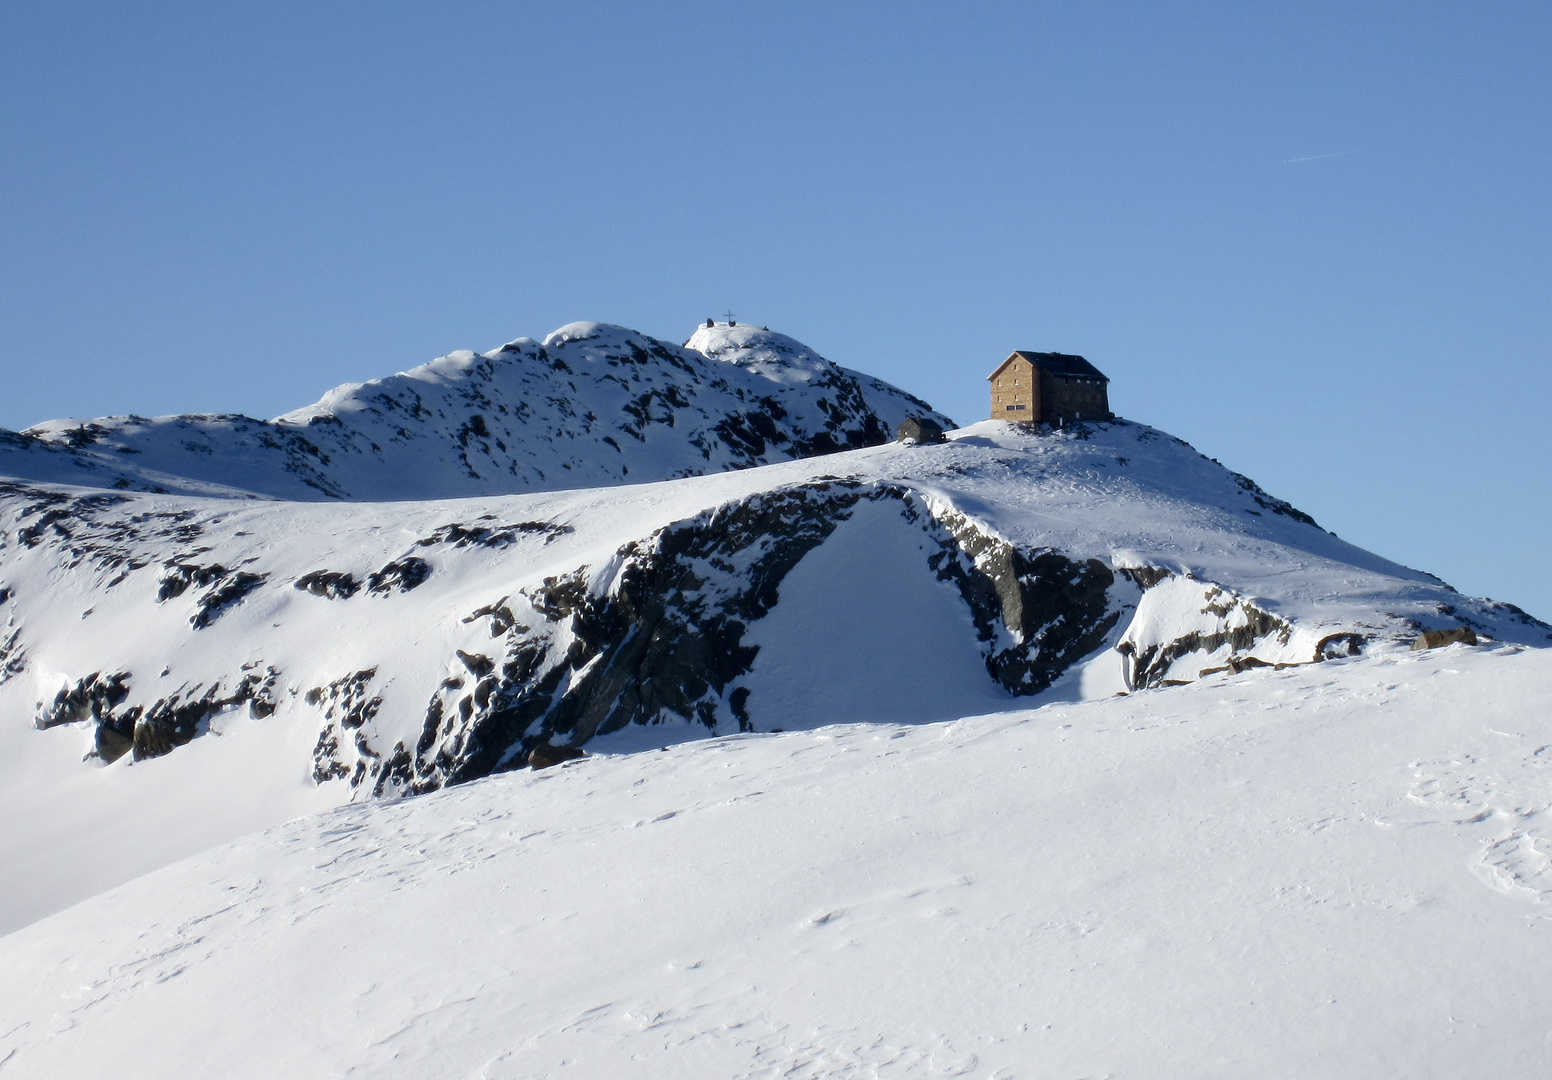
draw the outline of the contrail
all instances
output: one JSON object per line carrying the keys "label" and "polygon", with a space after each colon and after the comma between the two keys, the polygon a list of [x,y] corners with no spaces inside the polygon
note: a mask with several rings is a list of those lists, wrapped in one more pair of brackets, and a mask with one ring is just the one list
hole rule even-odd
{"label": "contrail", "polygon": [[1288,159],[1284,159],[1284,163],[1296,163],[1345,156],[1359,152],[1356,150],[1328,153]]}

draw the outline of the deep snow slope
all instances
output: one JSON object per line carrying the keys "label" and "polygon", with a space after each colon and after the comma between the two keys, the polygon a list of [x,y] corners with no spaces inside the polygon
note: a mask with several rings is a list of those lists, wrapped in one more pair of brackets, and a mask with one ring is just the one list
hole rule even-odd
{"label": "deep snow slope", "polygon": [[[329,803],[419,792],[521,766],[531,747],[633,732],[651,743],[719,733],[808,728],[844,721],[928,722],[1010,708],[1025,700],[1092,698],[1199,679],[1226,665],[1295,664],[1406,647],[1419,629],[1467,625],[1500,643],[1552,644],[1552,630],[1508,605],[1462,597],[1438,581],[1346,544],[1259,488],[1155,429],[1119,421],[1051,434],[988,420],[937,446],[882,445],[818,458],[653,484],[416,503],[280,503],[6,484],[0,492],[0,814],[30,825],[0,832],[0,865],[28,868],[0,882],[0,929],[12,928],[206,845]],[[185,815],[190,828],[169,827],[168,813]]]}
{"label": "deep snow slope", "polygon": [[907,415],[929,415],[948,428],[953,423],[916,398],[878,379],[837,366],[785,335],[747,326],[701,327],[683,348],[617,326],[583,322],[561,327],[540,342],[523,337],[487,353],[456,352],[395,376],[336,388],[317,403],[268,422],[238,415],[55,420],[18,433],[0,430],[0,476],[114,489],[222,496],[365,500],[445,498],[662,480],[821,454],[884,442]]}
{"label": "deep snow slope", "polygon": [[1549,1052],[1552,806],[1552,650],[1455,647],[1207,677],[1190,686],[930,725],[854,725],[778,735],[744,734],[497,776],[404,802],[368,802],[297,820],[132,882],[0,940],[0,1073],[7,1077],[328,1076],[510,1080],[541,1077],[632,1078],[1090,1077],[1288,1080],[1543,1075]]}

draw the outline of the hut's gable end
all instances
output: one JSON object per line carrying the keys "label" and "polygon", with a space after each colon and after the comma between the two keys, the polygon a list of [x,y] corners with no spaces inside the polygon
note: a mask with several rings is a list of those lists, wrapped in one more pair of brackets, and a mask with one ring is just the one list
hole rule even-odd
{"label": "hut's gable end", "polygon": [[1014,352],[989,378],[991,385],[991,410],[993,418],[1033,422],[1041,421],[1041,370],[1023,356]]}

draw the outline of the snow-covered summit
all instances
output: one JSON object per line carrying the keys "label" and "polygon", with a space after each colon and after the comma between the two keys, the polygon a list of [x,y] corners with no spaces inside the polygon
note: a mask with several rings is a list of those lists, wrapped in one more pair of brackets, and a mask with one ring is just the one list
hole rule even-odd
{"label": "snow-covered summit", "polygon": [[953,424],[925,403],[883,381],[837,366],[785,335],[742,327],[704,328],[684,347],[610,324],[577,321],[538,341],[521,337],[486,353],[458,351],[392,376],[334,388],[315,403],[266,422],[239,414],[54,420],[17,433],[0,431],[0,476],[94,487],[213,496],[382,501],[473,496],[653,481],[747,467],[882,443],[908,414]]}
{"label": "snow-covered summit", "polygon": [[713,359],[729,362],[748,369],[776,382],[808,383],[834,377],[841,369],[814,353],[795,339],[768,329],[739,324],[720,324],[700,325],[685,345]]}

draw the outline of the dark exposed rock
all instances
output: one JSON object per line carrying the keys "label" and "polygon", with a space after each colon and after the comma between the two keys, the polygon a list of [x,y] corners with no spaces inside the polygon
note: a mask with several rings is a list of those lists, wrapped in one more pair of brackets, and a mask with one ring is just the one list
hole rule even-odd
{"label": "dark exposed rock", "polygon": [[159,603],[181,596],[191,587],[203,588],[227,575],[230,571],[219,563],[206,566],[170,561],[165,564],[158,588],[157,599]]}
{"label": "dark exposed rock", "polygon": [[247,687],[249,713],[252,718],[263,719],[273,715],[278,706],[275,694],[280,673],[273,666],[264,666],[262,674],[255,677],[252,673],[258,670],[260,665],[257,661],[243,665],[243,670],[247,675],[244,681]]}
{"label": "dark exposed rock", "polygon": [[197,630],[208,627],[230,608],[262,585],[267,579],[266,575],[228,569],[220,564],[202,565],[182,560],[170,560],[164,564],[156,601],[163,603],[181,596],[191,588],[209,588],[197,599],[195,611],[190,617],[190,625]]}
{"label": "dark exposed rock", "polygon": [[1199,677],[1206,677],[1212,674],[1226,672],[1237,674],[1260,668],[1275,667],[1279,669],[1293,665],[1274,664],[1253,656],[1231,657],[1226,664],[1202,669],[1199,673]]}
{"label": "dark exposed rock", "polygon": [[220,683],[206,687],[197,687],[174,694],[151,705],[134,722],[131,739],[136,760],[161,756],[190,741],[199,733],[200,727],[213,713],[246,701],[245,684],[235,693],[224,694]]}
{"label": "dark exposed rock", "polygon": [[545,769],[565,762],[582,758],[587,755],[581,748],[566,746],[555,746],[547,742],[538,744],[528,753],[527,764],[535,770]]}
{"label": "dark exposed rock", "polygon": [[20,642],[20,628],[13,628],[7,635],[3,629],[0,633],[5,635],[0,638],[0,687],[12,678],[22,673],[26,667],[26,653]]}
{"label": "dark exposed rock", "polygon": [[[1035,694],[1047,688],[1071,664],[1100,648],[1122,614],[1110,595],[1116,575],[1099,559],[1075,560],[1055,551],[1019,548],[984,531],[962,515],[948,513],[940,522],[947,535],[940,537],[940,552],[928,560],[941,579],[953,581],[970,607],[982,642],[987,645],[987,668],[996,681],[1014,695]],[[1005,632],[1011,640],[999,647]]]}
{"label": "dark exposed rock", "polygon": [[[431,707],[414,764],[412,786],[422,790],[522,764],[532,746],[561,735],[574,744],[633,722],[649,723],[666,713],[714,727],[729,683],[749,670],[756,650],[741,643],[746,626],[774,606],[778,583],[803,555],[827,536],[863,494],[823,484],[780,491],[722,508],[622,549],[614,588],[599,596],[591,593],[587,568],[551,578],[525,597],[548,622],[536,633],[511,640],[497,679],[446,705]],[[715,573],[734,554],[747,561],[744,575]],[[547,647],[563,625],[570,644],[558,653]]]}
{"label": "dark exposed rock", "polygon": [[1294,507],[1286,501],[1270,495],[1249,478],[1241,474],[1231,473],[1232,478],[1240,489],[1248,494],[1256,504],[1278,515],[1284,516],[1319,529],[1319,525],[1310,515]]}
{"label": "dark exposed rock", "polygon": [[431,534],[416,541],[416,546],[427,547],[445,544],[456,547],[477,546],[491,548],[502,548],[517,542],[523,536],[544,536],[546,544],[573,531],[571,526],[547,522],[530,522],[488,525],[476,523],[469,525],[454,523],[443,526]]}
{"label": "dark exposed rock", "polygon": [[105,675],[99,672],[87,676],[61,689],[47,706],[40,710],[35,722],[36,728],[45,729],[58,725],[90,719],[99,719],[127,697],[132,676],[128,671]]}
{"label": "dark exposed rock", "polygon": [[[376,763],[378,756],[360,729],[375,716],[382,703],[381,696],[369,695],[369,686],[378,673],[375,667],[348,674],[323,686],[308,689],[303,699],[312,706],[322,705],[326,721],[314,750],[314,780],[320,783],[350,775],[353,784],[360,785],[368,776],[368,762]],[[346,763],[341,741],[354,742],[355,772]]]}
{"label": "dark exposed rock", "polygon": [[1174,576],[1173,572],[1164,568],[1149,566],[1141,567],[1117,567],[1115,572],[1135,583],[1144,590],[1153,588],[1161,582]]}
{"label": "dark exposed rock", "polygon": [[279,672],[256,662],[245,665],[232,690],[223,690],[223,683],[179,687],[179,691],[145,705],[121,707],[129,695],[131,676],[126,671],[108,675],[94,673],[60,690],[51,703],[40,711],[35,724],[40,728],[87,720],[94,722],[95,754],[110,762],[133,750],[136,760],[159,756],[192,740],[213,714],[248,702],[250,716],[261,718],[271,715],[276,707],[274,691]]}
{"label": "dark exposed rock", "polygon": [[[1552,641],[1552,627],[1530,615],[1515,605],[1499,601],[1485,600],[1478,603],[1475,609],[1478,616],[1489,613],[1500,618],[1506,618],[1548,641]],[[1494,636],[1488,624],[1455,604],[1441,603],[1436,606],[1438,614],[1457,620],[1460,625],[1470,628],[1480,635]],[[1424,628],[1420,625],[1416,626],[1420,633]]]}
{"label": "dark exposed rock", "polygon": [[239,571],[222,580],[218,586],[199,597],[195,613],[190,618],[190,624],[196,629],[206,628],[228,610],[262,585],[267,579],[266,575]]}
{"label": "dark exposed rock", "polygon": [[526,633],[530,627],[519,625],[508,603],[508,597],[503,596],[499,601],[476,610],[462,620],[466,624],[488,616],[491,620],[490,631],[491,638],[499,637],[516,627],[522,632]]}
{"label": "dark exposed rock", "polygon": [[25,495],[26,500],[18,516],[25,524],[16,530],[16,540],[22,547],[35,548],[49,542],[73,542],[82,526],[90,531],[96,517],[104,511],[122,504],[128,497],[120,495],[73,496],[60,492],[19,484],[0,482],[0,493]]}
{"label": "dark exposed rock", "polygon": [[319,570],[304,575],[296,580],[294,588],[311,594],[329,599],[347,599],[355,595],[360,589],[360,582],[350,573]]}
{"label": "dark exposed rock", "polygon": [[190,741],[204,729],[212,716],[247,703],[250,718],[261,719],[273,714],[277,706],[274,694],[278,673],[275,668],[255,662],[243,665],[243,674],[229,691],[220,683],[183,689],[147,706],[141,714],[137,707],[110,725],[99,725],[98,754],[104,757],[105,738],[110,734],[120,739],[128,733],[136,761],[161,756]]}
{"label": "dark exposed rock", "polygon": [[54,547],[61,566],[70,570],[87,563],[103,571],[118,571],[118,575],[104,585],[109,588],[122,582],[129,573],[160,559],[150,552],[162,543],[190,544],[203,531],[193,510],[154,510],[127,515],[122,508],[127,496],[99,494],[80,496],[28,484],[0,480],[0,495],[9,501],[19,525],[11,536],[0,530],[0,553],[12,542],[26,548]]}
{"label": "dark exposed rock", "polygon": [[430,565],[423,559],[412,556],[390,562],[368,577],[368,588],[370,592],[386,596],[394,591],[409,592],[425,582],[429,578],[431,571]]}
{"label": "dark exposed rock", "polygon": [[495,664],[490,658],[483,655],[468,653],[462,650],[455,650],[457,657],[475,678],[481,678],[489,674],[494,670]]}

